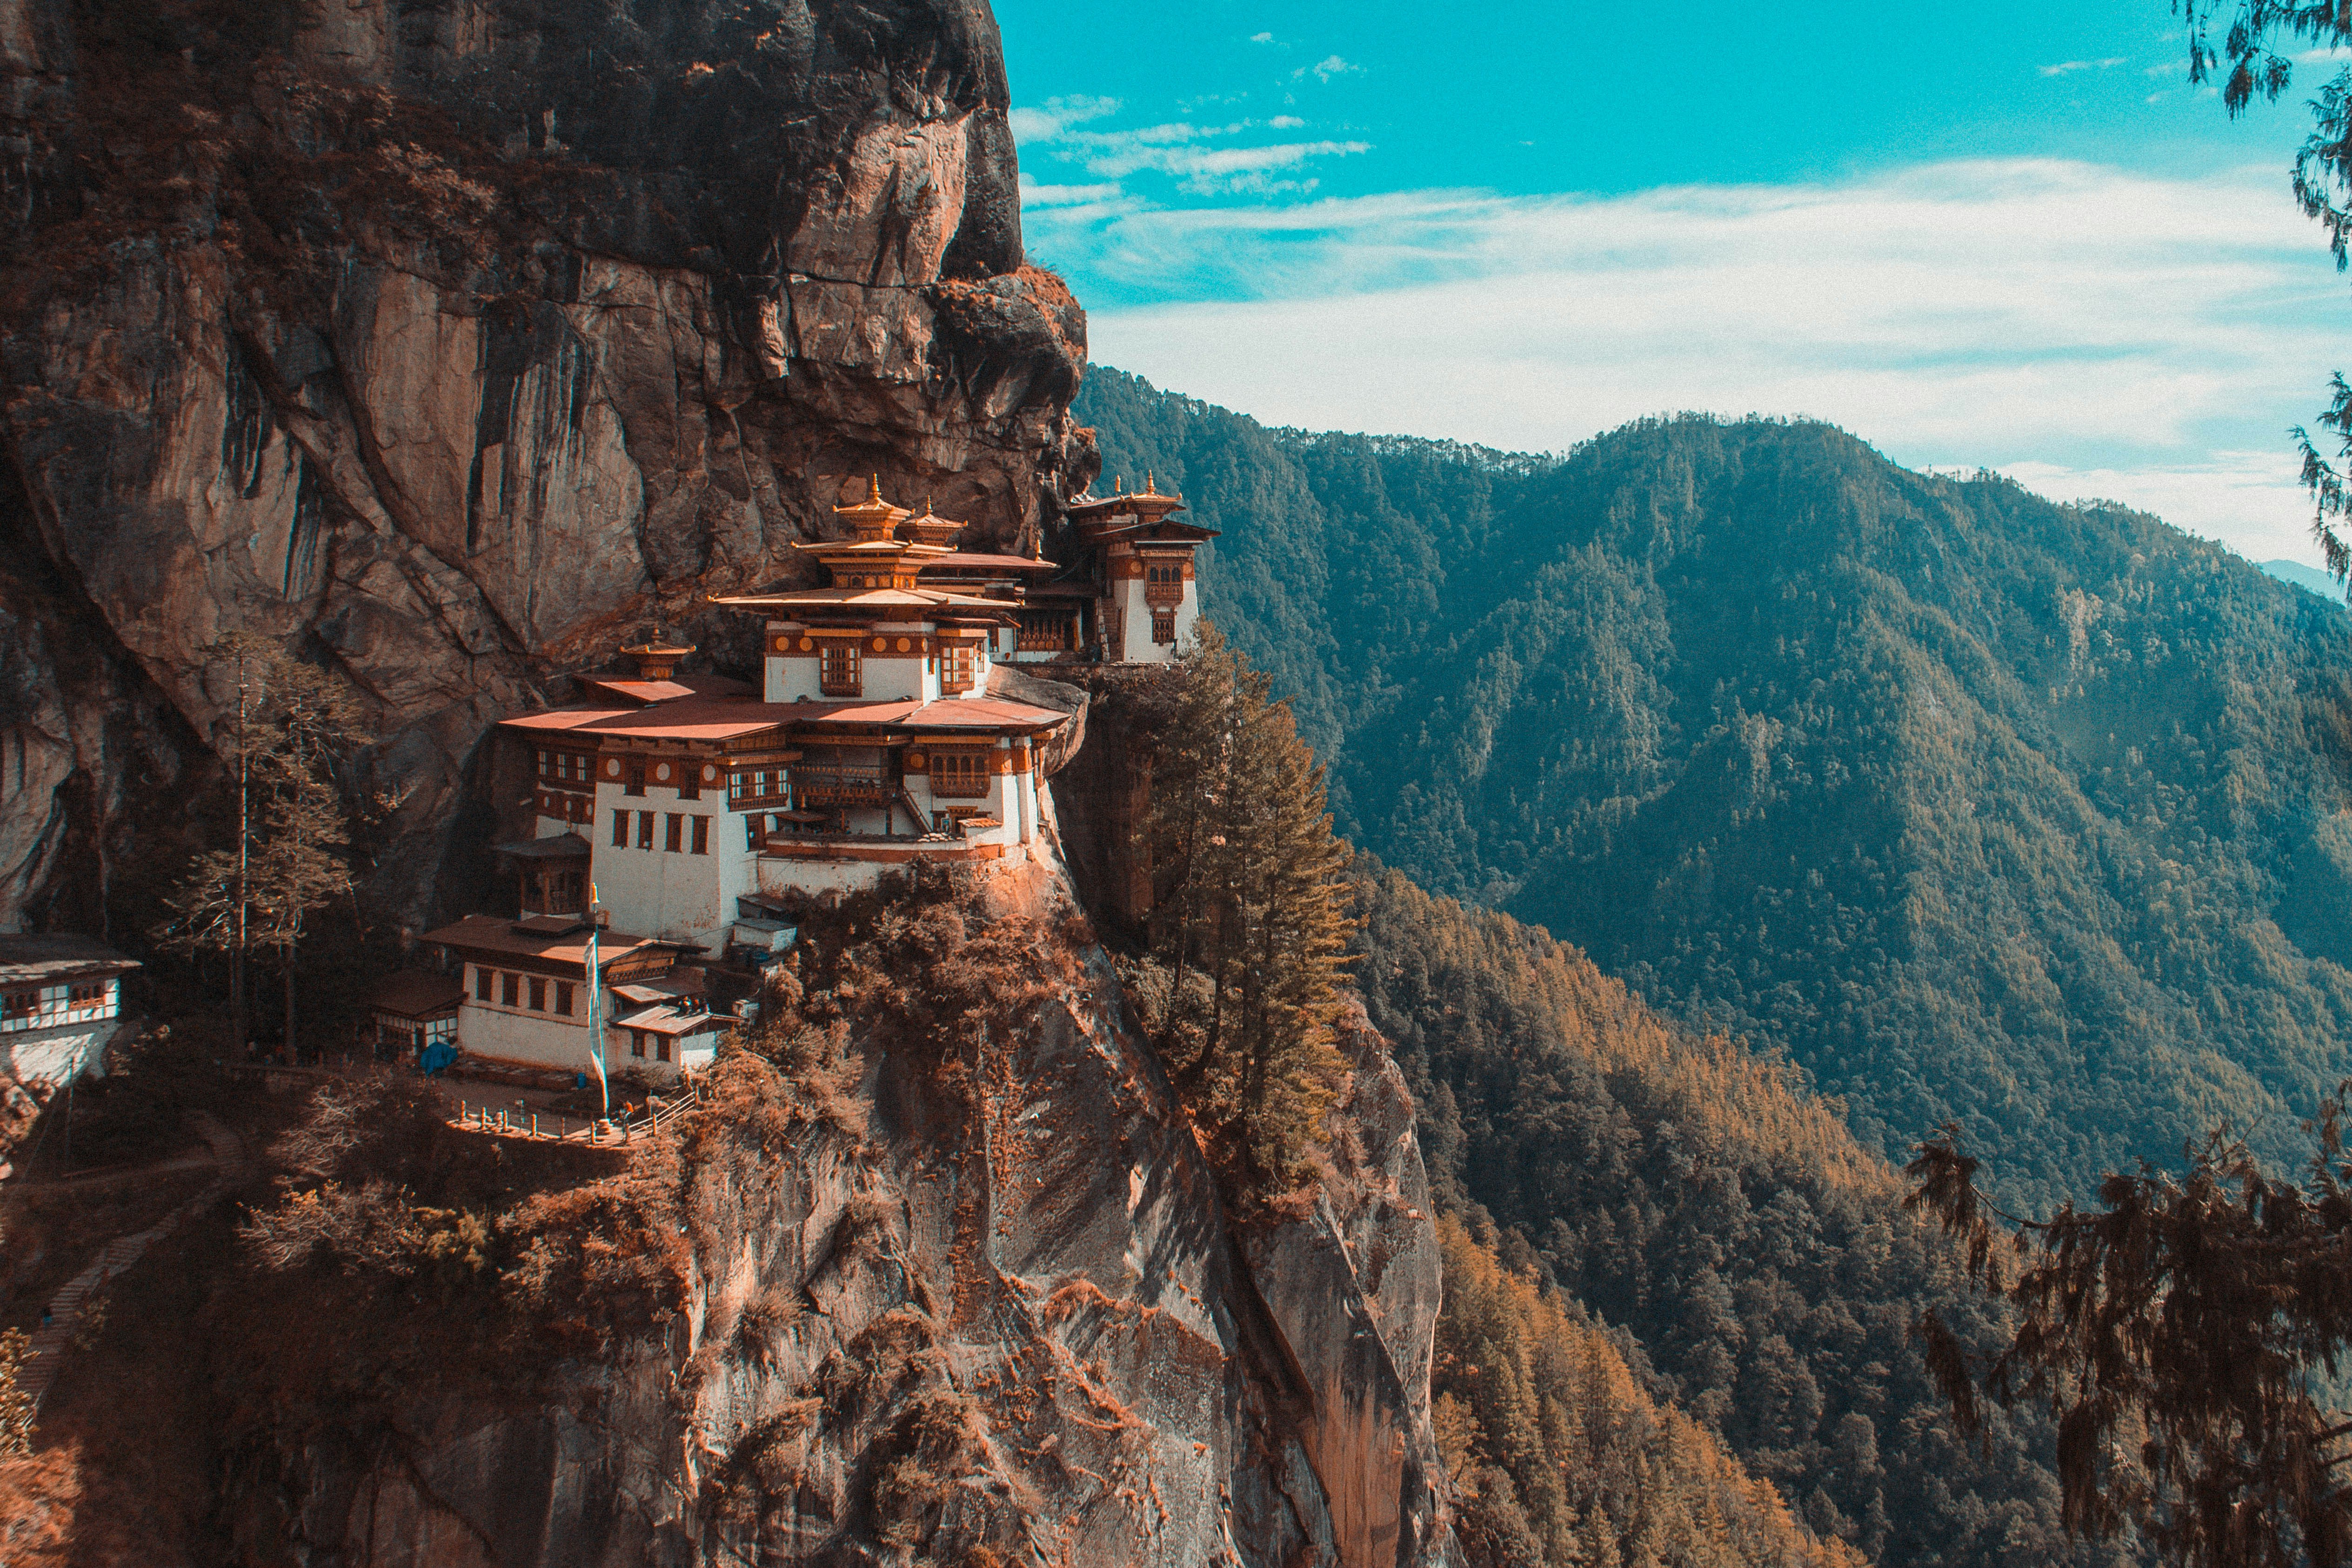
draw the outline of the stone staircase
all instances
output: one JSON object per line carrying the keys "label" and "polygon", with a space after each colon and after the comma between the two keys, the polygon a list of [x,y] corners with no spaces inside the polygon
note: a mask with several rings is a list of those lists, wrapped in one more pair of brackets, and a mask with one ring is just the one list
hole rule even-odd
{"label": "stone staircase", "polygon": [[19,1390],[29,1396],[36,1413],[58,1375],[89,1300],[104,1284],[133,1265],[152,1245],[243,1179],[249,1168],[249,1157],[242,1139],[207,1113],[192,1111],[189,1118],[207,1144],[216,1177],[205,1191],[172,1211],[153,1227],[108,1242],[95,1260],[58,1291],[47,1306],[47,1324],[33,1335],[17,1375]]}

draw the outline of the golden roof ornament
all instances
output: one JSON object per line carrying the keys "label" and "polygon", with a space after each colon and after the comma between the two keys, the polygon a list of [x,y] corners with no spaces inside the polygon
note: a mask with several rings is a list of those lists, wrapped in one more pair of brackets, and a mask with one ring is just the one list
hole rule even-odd
{"label": "golden roof ornament", "polygon": [[898,521],[908,515],[905,510],[887,502],[880,495],[878,473],[870,477],[868,494],[866,501],[833,508],[836,515],[847,522],[858,542],[870,542],[887,538]]}

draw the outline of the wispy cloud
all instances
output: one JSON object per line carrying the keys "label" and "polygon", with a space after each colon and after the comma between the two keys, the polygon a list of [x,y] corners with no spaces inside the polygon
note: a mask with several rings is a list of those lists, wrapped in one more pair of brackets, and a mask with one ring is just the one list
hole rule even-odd
{"label": "wispy cloud", "polygon": [[2126,57],[2115,57],[2093,60],[2072,60],[2038,67],[2039,73],[2045,78],[2060,77],[2087,70],[2105,70],[2128,62]]}
{"label": "wispy cloud", "polygon": [[1121,193],[1121,187],[1117,182],[1087,184],[1042,184],[1024,172],[1019,178],[1020,197],[1024,209],[1096,204],[1117,199]]}
{"label": "wispy cloud", "polygon": [[1013,108],[1007,120],[1018,141],[1054,141],[1068,134],[1071,127],[1115,114],[1121,106],[1118,99],[1104,97],[1073,96],[1050,99],[1043,106]]}
{"label": "wispy cloud", "polygon": [[2202,180],[2157,180],[2082,163],[1958,162],[1853,182],[1788,187],[1686,187],[1612,198],[1517,198],[1445,191],[1184,212],[1148,204],[1040,208],[1027,221],[1030,248],[1082,282],[1098,358],[1280,423],[1457,436],[1519,449],[1558,449],[1642,413],[1682,408],[1808,414],[1832,420],[1908,462],[2003,467],[2063,497],[2094,493],[2135,502],[2263,557],[2304,555],[2305,507],[2283,428],[2310,416],[2326,371],[2352,358],[2344,296],[2322,247],[2266,166]]}
{"label": "wispy cloud", "polygon": [[[1169,176],[1192,196],[1302,194],[1314,190],[1317,181],[1303,171],[1317,161],[1369,153],[1372,144],[1358,140],[1318,139],[1251,143],[1252,133],[1301,131],[1308,122],[1294,114],[1208,125],[1187,120],[1136,127],[1088,128],[1118,111],[1116,99],[1052,99],[1040,108],[1013,110],[1013,126],[1026,152],[1080,169],[1100,181],[1119,182],[1143,172]],[[1108,187],[1039,185],[1039,190],[1086,190],[1091,202],[1119,192],[1116,183]],[[1057,204],[1024,195],[1024,205]]]}
{"label": "wispy cloud", "polygon": [[1352,64],[1336,53],[1310,66],[1301,67],[1292,72],[1293,79],[1300,78],[1309,74],[1327,83],[1339,76],[1360,72],[1363,68]]}

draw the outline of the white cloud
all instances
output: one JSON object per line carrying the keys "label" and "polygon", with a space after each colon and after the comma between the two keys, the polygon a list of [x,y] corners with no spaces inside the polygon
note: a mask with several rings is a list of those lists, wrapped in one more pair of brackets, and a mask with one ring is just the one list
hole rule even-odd
{"label": "white cloud", "polygon": [[1262,31],[1250,36],[1249,41],[1260,44],[1271,44],[1275,42],[1275,36],[1269,31]]}
{"label": "white cloud", "polygon": [[2039,73],[2045,78],[2055,78],[2086,70],[2104,70],[2127,62],[2126,57],[2115,57],[2093,60],[2073,60],[2038,67]]}
{"label": "white cloud", "polygon": [[[1043,109],[1013,110],[1014,132],[1030,151],[1060,162],[1076,164],[1099,180],[1120,181],[1143,172],[1169,175],[1191,194],[1299,194],[1312,190],[1317,182],[1304,176],[1303,167],[1315,161],[1368,153],[1372,144],[1359,141],[1316,140],[1251,145],[1234,141],[1255,131],[1297,131],[1307,122],[1286,113],[1265,121],[1245,119],[1216,126],[1184,120],[1111,130],[1078,129],[1086,122],[1116,112],[1116,99],[1051,99]],[[1099,186],[1040,186],[1039,190],[1097,191]],[[1024,195],[1024,205],[1063,204]],[[1297,171],[1300,177],[1276,179],[1276,171]]]}
{"label": "white cloud", "polygon": [[1117,99],[1075,95],[1051,99],[1043,106],[1013,108],[1007,118],[1012,130],[1018,141],[1052,142],[1068,135],[1070,127],[1116,113],[1121,105]]}
{"label": "white cloud", "polygon": [[1116,183],[1083,184],[1057,184],[1041,183],[1024,172],[1019,177],[1020,199],[1024,209],[1074,206],[1083,204],[1097,204],[1114,200],[1121,194],[1121,186]]}
{"label": "white cloud", "polygon": [[1327,83],[1338,76],[1360,72],[1364,68],[1353,65],[1336,53],[1310,66],[1300,67],[1292,72],[1292,78],[1297,79],[1311,73],[1319,79]]}
{"label": "white cloud", "polygon": [[1446,191],[1208,210],[1049,208],[1027,220],[1031,246],[1082,283],[1097,358],[1276,423],[1460,437],[1509,448],[1557,450],[1643,413],[1684,409],[1813,415],[1835,422],[1907,463],[1998,466],[2063,498],[2095,493],[2134,502],[2264,558],[2304,555],[2305,510],[2284,432],[2319,406],[2327,371],[2352,362],[2352,314],[2321,244],[2267,166],[2200,180],[2159,180],[2072,162],[1947,162],[1843,183],[1786,187],[1685,187],[1610,198],[1513,198]]}
{"label": "white cloud", "polygon": [[1211,183],[1227,177],[1293,167],[1317,158],[1359,154],[1370,151],[1369,142],[1323,141],[1248,147],[1202,148],[1137,144],[1087,159],[1089,172],[1117,179],[1149,168],[1192,182]]}
{"label": "white cloud", "polygon": [[2208,537],[2221,538],[2252,559],[2291,559],[2317,564],[2318,557],[2306,531],[2312,507],[2300,481],[2297,464],[2283,444],[2269,450],[2214,452],[2205,462],[2130,468],[2080,468],[2031,460],[1988,464],[2038,493],[2059,500],[2107,499],[2158,515],[2179,526]]}

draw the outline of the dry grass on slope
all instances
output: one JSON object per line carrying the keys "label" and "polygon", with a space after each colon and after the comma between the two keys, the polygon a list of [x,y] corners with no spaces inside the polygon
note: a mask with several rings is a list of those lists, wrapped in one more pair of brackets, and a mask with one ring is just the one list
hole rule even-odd
{"label": "dry grass on slope", "polygon": [[[1778,1166],[1795,1165],[1822,1186],[1875,1196],[1898,1195],[1900,1181],[1891,1165],[1856,1143],[1845,1124],[1843,1102],[1812,1094],[1791,1068],[1721,1035],[1699,1036],[1665,1021],[1577,949],[1511,917],[1427,894],[1400,873],[1385,870],[1364,883],[1368,959],[1357,971],[1375,1021],[1392,1040],[1422,1048],[1436,1072],[1444,1057],[1465,1077],[1482,1071],[1481,1052],[1509,1040],[1513,1071],[1542,1070],[1525,1042],[1539,1042],[1544,1052],[1633,1086],[1686,1135],[1763,1154]],[[1440,1028],[1414,1029],[1415,1017],[1443,1019]]]}
{"label": "dry grass on slope", "polygon": [[1456,1490],[1456,1529],[1473,1568],[1538,1563],[1559,1568],[1640,1563],[1659,1568],[1858,1568],[1865,1560],[1841,1541],[1819,1539],[1798,1521],[1771,1484],[1749,1475],[1703,1427],[1644,1395],[1612,1341],[1561,1292],[1542,1293],[1530,1278],[1504,1268],[1490,1245],[1449,1217],[1438,1221],[1446,1283],[1433,1380],[1433,1413],[1440,1447]]}

